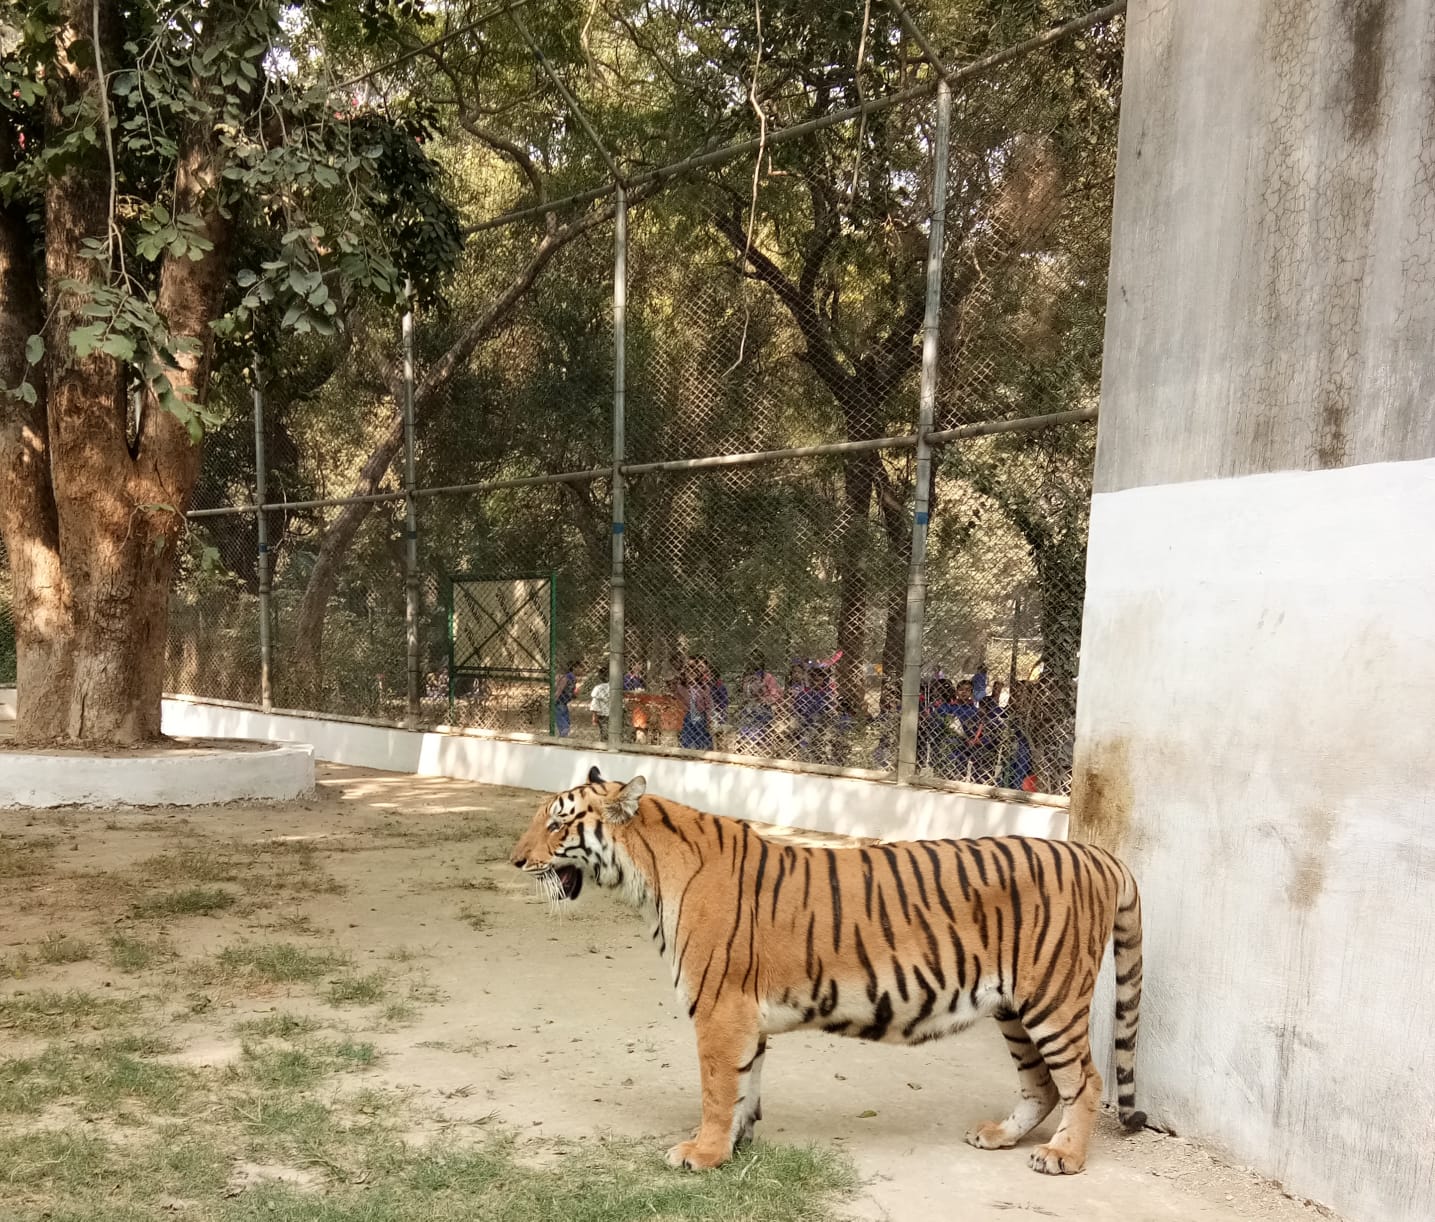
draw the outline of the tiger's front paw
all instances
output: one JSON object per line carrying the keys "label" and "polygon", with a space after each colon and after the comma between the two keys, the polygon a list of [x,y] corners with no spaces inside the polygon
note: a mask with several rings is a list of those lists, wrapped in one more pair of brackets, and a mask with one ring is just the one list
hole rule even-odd
{"label": "tiger's front paw", "polygon": [[1050,1144],[1037,1147],[1030,1155],[1029,1164],[1033,1170],[1043,1174],[1054,1175],[1077,1174],[1084,1170],[1085,1156],[1069,1149]]}
{"label": "tiger's front paw", "polygon": [[966,1143],[976,1148],[990,1150],[1008,1148],[1015,1144],[1015,1138],[1011,1137],[1005,1124],[998,1122],[986,1122],[968,1131],[965,1136]]}
{"label": "tiger's front paw", "polygon": [[679,1143],[668,1150],[666,1158],[670,1166],[692,1170],[706,1170],[715,1168],[728,1161],[731,1156],[731,1150],[726,1148],[715,1149],[702,1147],[696,1140]]}

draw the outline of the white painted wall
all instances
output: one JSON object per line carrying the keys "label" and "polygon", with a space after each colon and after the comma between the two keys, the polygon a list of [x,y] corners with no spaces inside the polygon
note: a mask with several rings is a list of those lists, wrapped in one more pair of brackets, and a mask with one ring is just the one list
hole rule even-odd
{"label": "white painted wall", "polygon": [[1064,805],[1025,804],[942,790],[646,753],[618,752],[466,733],[418,732],[291,714],[266,714],[250,708],[167,698],[162,729],[171,734],[311,743],[320,760],[421,775],[444,776],[550,792],[572,787],[597,763],[605,775],[620,779],[644,774],[652,791],[708,811],[815,830],[891,839],[1021,834],[1065,839],[1068,815]]}
{"label": "white painted wall", "polygon": [[[1435,1217],[1435,601],[1435,460],[1138,488],[1098,495],[1093,506],[1078,734],[1076,817],[1081,834],[1118,846],[1143,886],[1146,936],[1146,993],[1138,1059],[1138,1096],[1152,1117],[1220,1149],[1359,1222],[1426,1222]],[[1097,1002],[1097,1048],[1109,1046],[1110,993]]]}

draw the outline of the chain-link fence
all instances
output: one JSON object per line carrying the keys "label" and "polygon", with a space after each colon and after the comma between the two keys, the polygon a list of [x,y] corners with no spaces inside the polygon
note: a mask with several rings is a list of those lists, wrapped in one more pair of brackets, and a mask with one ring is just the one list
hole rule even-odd
{"label": "chain-link fence", "polygon": [[13,593],[9,562],[4,546],[0,543],[0,686],[15,684],[17,675],[17,661],[12,600]]}
{"label": "chain-link fence", "polygon": [[[851,31],[774,16],[761,38],[768,85],[746,80],[756,29],[678,45],[711,66],[731,54],[731,80],[712,83],[712,129],[729,137],[675,163],[668,135],[651,131],[642,156],[601,153],[622,185],[569,175],[567,200],[542,181],[555,141],[594,136],[623,109],[575,98],[544,60],[532,96],[501,131],[469,123],[470,242],[450,290],[400,320],[356,314],[336,337],[311,337],[218,376],[229,423],[211,435],[172,614],[169,688],[191,695],[407,724],[574,738],[863,770],[918,780],[1060,794],[1068,791],[1109,236],[1122,34],[1119,3],[1043,32],[969,26],[934,33],[978,62],[942,73],[902,6]],[[660,44],[632,29],[630,80],[645,80],[639,62]]]}

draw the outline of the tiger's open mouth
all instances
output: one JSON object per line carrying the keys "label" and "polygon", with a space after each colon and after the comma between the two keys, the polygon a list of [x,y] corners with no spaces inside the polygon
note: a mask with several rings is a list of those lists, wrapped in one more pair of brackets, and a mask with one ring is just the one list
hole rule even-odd
{"label": "tiger's open mouth", "polygon": [[577,899],[581,891],[583,883],[583,875],[581,870],[575,867],[566,865],[560,865],[555,867],[559,890],[564,900],[572,901]]}

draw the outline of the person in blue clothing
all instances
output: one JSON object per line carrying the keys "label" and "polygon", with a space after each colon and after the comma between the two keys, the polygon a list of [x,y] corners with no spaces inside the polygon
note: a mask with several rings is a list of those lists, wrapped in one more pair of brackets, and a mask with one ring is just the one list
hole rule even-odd
{"label": "person in blue clothing", "polygon": [[799,663],[793,666],[788,692],[791,709],[795,721],[797,757],[803,760],[816,752],[819,724],[828,707],[828,693],[826,687],[826,676],[810,663]]}
{"label": "person in blue clothing", "polygon": [[951,682],[939,672],[923,677],[919,692],[919,706],[917,736],[917,761],[919,769],[936,768],[939,762],[938,748],[943,738],[943,718],[940,711],[942,707],[955,703],[955,689]]}
{"label": "person in blue clothing", "polygon": [[936,751],[935,770],[947,779],[966,780],[975,755],[980,748],[983,727],[980,709],[974,699],[970,681],[962,681],[954,685],[946,684],[946,700],[931,710],[942,726],[942,740]]}
{"label": "person in blue clothing", "polygon": [[719,725],[725,724],[727,712],[730,704],[730,693],[724,681],[713,669],[705,657],[701,655],[695,655],[693,659],[698,671],[699,679],[708,687],[712,708],[712,721]]}
{"label": "person in blue clothing", "polygon": [[706,668],[694,660],[687,660],[677,678],[676,694],[686,700],[687,707],[680,733],[680,745],[685,748],[711,751],[714,746],[711,730],[712,700]]}
{"label": "person in blue clothing", "polygon": [[559,680],[555,697],[555,726],[558,737],[569,737],[571,730],[569,706],[577,691],[577,661],[570,661],[565,672]]}
{"label": "person in blue clothing", "polygon": [[977,668],[971,679],[971,684],[975,703],[980,707],[988,695],[988,675],[984,664],[979,663]]}

